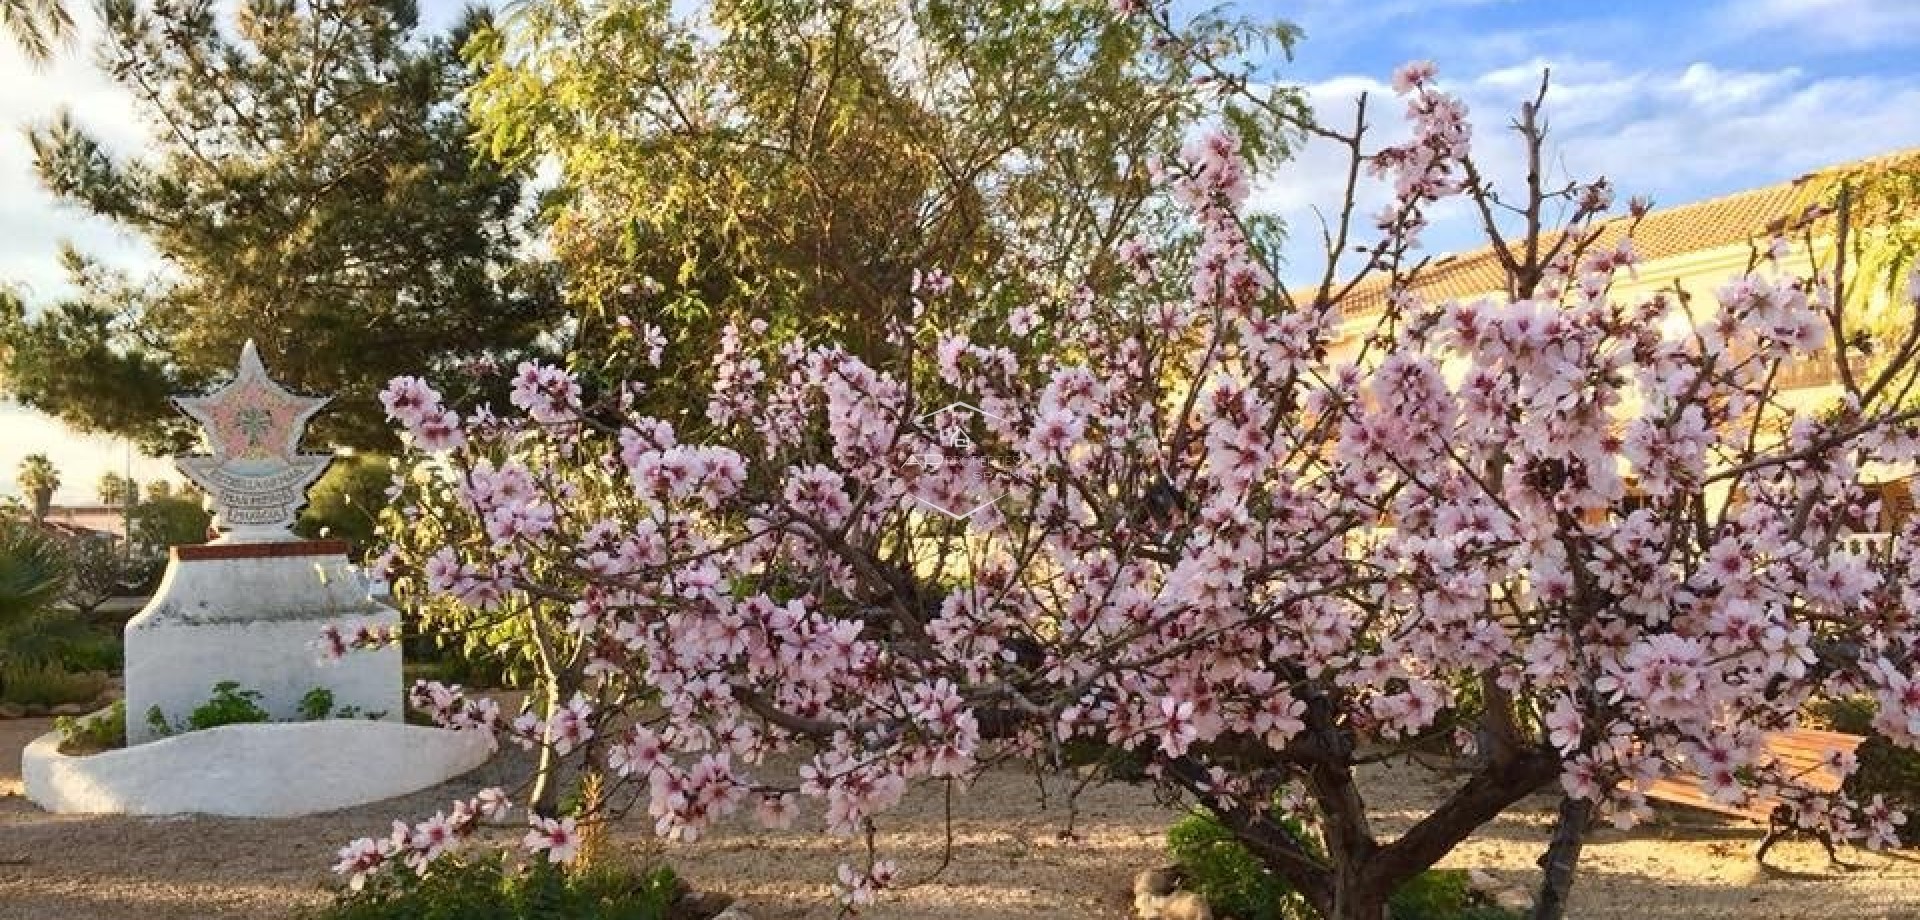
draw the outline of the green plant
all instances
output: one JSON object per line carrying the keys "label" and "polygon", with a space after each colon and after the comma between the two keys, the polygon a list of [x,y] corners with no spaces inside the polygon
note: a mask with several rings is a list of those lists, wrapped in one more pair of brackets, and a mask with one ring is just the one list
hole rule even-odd
{"label": "green plant", "polygon": [[188,717],[188,727],[193,730],[202,730],[223,725],[264,722],[271,720],[268,713],[256,704],[263,694],[253,690],[242,690],[236,681],[221,681],[212,687],[212,696],[208,702],[196,708]]}
{"label": "green plant", "polygon": [[331,690],[325,687],[314,687],[303,696],[298,704],[301,718],[309,721],[326,719],[333,713],[334,696]]}
{"label": "green plant", "polygon": [[[1864,736],[1865,740],[1856,751],[1858,767],[1846,784],[1846,792],[1857,800],[1869,800],[1875,795],[1881,795],[1888,801],[1911,808],[1920,804],[1920,753],[1897,746],[1872,728],[1878,710],[1873,700],[1863,696],[1820,700],[1808,705],[1809,714],[1816,723],[1834,731]],[[1920,844],[1920,821],[1911,819],[1897,830],[1902,844]]]}
{"label": "green plant", "polygon": [[12,663],[0,668],[0,701],[29,705],[56,705],[88,702],[98,698],[107,687],[108,677],[100,672],[70,672],[57,662],[38,663]]}
{"label": "green plant", "polygon": [[[1218,916],[1238,920],[1304,920],[1315,916],[1304,899],[1280,878],[1266,869],[1211,813],[1196,809],[1168,830],[1168,850],[1186,878],[1188,888],[1206,899]],[[1416,875],[1392,894],[1388,904],[1390,920],[1519,920],[1519,914],[1486,902],[1471,888],[1465,871],[1434,869]],[[1311,853],[1318,853],[1318,845],[1300,821],[1275,809],[1269,814]]]}
{"label": "green plant", "polygon": [[[1313,916],[1306,903],[1287,883],[1266,869],[1211,813],[1197,809],[1171,826],[1167,834],[1169,853],[1185,875],[1189,888],[1204,897],[1219,916],[1247,920],[1294,920]],[[1313,846],[1299,820],[1275,814],[1295,837]]]}
{"label": "green plant", "polygon": [[66,644],[60,653],[60,660],[69,671],[87,671],[116,672],[122,669],[124,656],[122,639],[116,635],[95,631]]}
{"label": "green plant", "polygon": [[41,664],[57,659],[66,644],[85,629],[79,618],[57,608],[70,580],[70,566],[62,545],[33,526],[14,520],[0,519],[0,665]]}
{"label": "green plant", "polygon": [[126,738],[126,707],[124,701],[116,701],[106,712],[82,717],[62,717],[55,720],[55,729],[62,737],[59,752],[70,755],[90,753],[124,746]]}
{"label": "green plant", "polygon": [[157,736],[163,737],[173,733],[173,727],[167,720],[160,706],[156,704],[149,707],[145,715],[146,722],[150,730]]}
{"label": "green plant", "polygon": [[343,893],[334,903],[306,915],[307,920],[529,920],[548,917],[572,920],[663,920],[680,890],[679,882],[669,868],[647,871],[602,865],[569,872],[539,860],[518,871],[508,869],[500,852],[485,855],[447,858],[435,863],[424,877],[396,864],[370,878],[360,891]]}

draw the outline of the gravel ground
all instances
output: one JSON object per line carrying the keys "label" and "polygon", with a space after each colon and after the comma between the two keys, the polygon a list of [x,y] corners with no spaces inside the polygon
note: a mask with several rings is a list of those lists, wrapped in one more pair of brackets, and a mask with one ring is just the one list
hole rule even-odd
{"label": "gravel ground", "polygon": [[[399,800],[300,819],[153,818],[53,816],[19,797],[19,749],[50,726],[49,720],[0,721],[0,920],[187,920],[284,917],[300,906],[324,902],[333,850],[348,838],[384,832],[393,816],[421,817],[482,786],[512,778],[520,763],[505,757],[469,776]],[[1071,920],[1125,917],[1131,874],[1162,861],[1161,835],[1173,812],[1155,803],[1148,788],[1118,785],[1091,790],[1080,799],[1072,837],[1062,836],[1068,816],[1057,787],[1044,808],[1032,776],[996,770],[953,799],[953,859],[933,880],[946,840],[946,799],[937,787],[921,790],[885,819],[877,842],[912,884],[869,913],[873,917],[923,920],[1044,917]],[[1852,870],[1829,869],[1817,843],[1790,842],[1774,849],[1775,870],[1758,869],[1750,858],[1759,830],[1692,813],[1666,812],[1658,823],[1626,833],[1602,830],[1589,845],[1570,916],[1600,920],[1798,920],[1809,917],[1920,918],[1920,856],[1847,852]],[[760,920],[825,920],[836,915],[828,893],[835,865],[860,857],[856,845],[802,832],[771,833],[739,825],[723,826],[696,844],[660,848],[638,815],[615,829],[616,848],[643,860],[661,853],[697,888],[742,898]],[[1484,870],[1512,885],[1531,886],[1552,803],[1543,797],[1488,826],[1452,856],[1447,865]],[[1367,776],[1382,834],[1401,828],[1437,789],[1429,773],[1400,765]]]}

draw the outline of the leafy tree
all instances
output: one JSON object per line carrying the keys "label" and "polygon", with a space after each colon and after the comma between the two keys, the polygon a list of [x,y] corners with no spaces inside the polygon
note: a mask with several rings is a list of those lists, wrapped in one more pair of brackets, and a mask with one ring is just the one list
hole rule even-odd
{"label": "leafy tree", "polygon": [[337,458],[308,492],[309,503],[296,522],[295,529],[300,535],[314,538],[325,537],[349,540],[357,553],[373,545],[380,514],[387,504],[386,491],[392,479],[391,461],[387,456],[375,454],[359,454],[354,456]]}
{"label": "leafy tree", "polygon": [[140,495],[140,485],[137,480],[109,471],[101,475],[96,485],[96,496],[102,504],[113,506],[131,506],[138,503]]}
{"label": "leafy tree", "polygon": [[196,499],[176,496],[149,499],[131,510],[129,521],[129,537],[135,545],[163,551],[170,546],[205,543],[212,517]]}
{"label": "leafy tree", "polygon": [[[1006,315],[1020,305],[1051,315],[1071,309],[1077,286],[1097,296],[1132,274],[1115,254],[1133,236],[1170,233],[1180,225],[1152,192],[1152,161],[1197,120],[1218,116],[1235,125],[1249,152],[1265,163],[1285,154],[1290,134],[1270,108],[1244,104],[1222,85],[1244,79],[1255,51],[1290,49],[1294,28],[1209,15],[1197,19],[1173,41],[1215,48],[1234,71],[1220,82],[1207,82],[1186,56],[1145,53],[1156,40],[1149,29],[1111,17],[1099,3],[1030,3],[1023,0],[712,0],[704,3],[532,1],[514,6],[511,20],[476,33],[466,53],[485,73],[470,92],[472,115],[487,152],[512,165],[557,162],[561,178],[546,211],[554,253],[567,268],[570,299],[578,309],[578,366],[603,378],[637,377],[649,386],[662,416],[695,408],[725,320],[750,314],[769,321],[772,335],[826,334],[863,355],[878,356],[885,321],[905,314],[917,270],[937,270],[959,280],[957,296],[921,299],[934,315]],[[1297,107],[1292,90],[1276,83],[1265,101],[1283,111]],[[643,360],[661,343],[665,361]]]}
{"label": "leafy tree", "polygon": [[83,617],[91,614],[107,601],[144,582],[154,572],[156,559],[151,552],[132,554],[129,546],[121,545],[117,541],[100,537],[82,535],[65,539],[63,550],[69,574],[67,588],[62,597],[64,604]]}
{"label": "leafy tree", "polygon": [[24,457],[18,470],[16,481],[32,504],[32,515],[35,521],[44,520],[50,508],[52,497],[62,483],[56,468],[44,453],[35,453]]}
{"label": "leafy tree", "polygon": [[153,480],[147,483],[145,489],[145,498],[150,501],[165,499],[174,497],[174,484],[169,480],[162,478]]}
{"label": "leafy tree", "polygon": [[29,60],[37,64],[43,64],[51,58],[55,47],[71,39],[74,23],[62,0],[0,0],[0,27]]}
{"label": "leafy tree", "polygon": [[155,138],[143,157],[120,160],[66,117],[32,132],[37,168],[46,187],[65,201],[143,235],[171,269],[153,278],[129,279],[68,254],[80,295],[29,317],[16,301],[0,318],[5,387],[15,396],[83,428],[129,435],[151,448],[184,446],[189,433],[166,402],[166,394],[199,388],[231,368],[244,340],[254,338],[271,371],[294,387],[333,394],[333,408],[316,422],[318,436],[351,446],[391,445],[372,397],[391,375],[428,366],[452,371],[471,360],[508,359],[532,347],[559,315],[552,271],[523,259],[525,176],[472,156],[466,140],[472,129],[455,100],[471,78],[453,49],[485,18],[480,12],[449,36],[422,34],[413,3],[402,0],[249,0],[224,19],[213,0],[108,0],[100,56],[110,76],[139,100]]}

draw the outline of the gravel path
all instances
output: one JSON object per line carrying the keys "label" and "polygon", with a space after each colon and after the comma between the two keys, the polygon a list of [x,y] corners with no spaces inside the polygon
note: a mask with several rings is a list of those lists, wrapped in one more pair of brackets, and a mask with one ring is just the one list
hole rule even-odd
{"label": "gravel path", "polygon": [[[506,757],[469,776],[399,800],[300,819],[147,818],[45,815],[19,795],[18,755],[27,740],[49,729],[49,720],[0,721],[0,920],[190,920],[283,917],[298,906],[323,902],[333,850],[350,837],[383,833],[393,816],[421,817],[488,783],[507,780],[520,765]],[[1073,838],[1061,835],[1068,817],[1057,790],[1043,808],[1032,776],[996,770],[953,799],[954,860],[936,879],[899,891],[870,916],[908,920],[983,920],[1002,917],[1077,920],[1125,917],[1130,875],[1162,860],[1161,833],[1174,812],[1155,804],[1149,788],[1117,785],[1091,790],[1079,802]],[[1807,917],[1920,919],[1920,856],[1849,853],[1852,871],[1829,870],[1818,844],[1794,842],[1777,847],[1772,860],[1783,869],[1763,872],[1749,858],[1758,830],[1688,813],[1666,812],[1659,823],[1627,833],[1601,831],[1589,845],[1570,916],[1600,920],[1799,920]],[[639,815],[616,828],[615,844],[641,858],[663,853],[696,887],[742,898],[760,920],[824,920],[835,916],[828,889],[837,863],[860,858],[856,845],[802,832],[771,833],[729,824],[695,844],[660,848]],[[1510,884],[1531,886],[1552,803],[1543,798],[1489,826],[1452,856],[1448,865],[1485,869]],[[937,787],[920,791],[884,820],[878,843],[911,882],[924,879],[939,863],[946,835],[945,800]],[[1428,773],[1393,766],[1368,777],[1383,834],[1401,828],[1437,789]]]}

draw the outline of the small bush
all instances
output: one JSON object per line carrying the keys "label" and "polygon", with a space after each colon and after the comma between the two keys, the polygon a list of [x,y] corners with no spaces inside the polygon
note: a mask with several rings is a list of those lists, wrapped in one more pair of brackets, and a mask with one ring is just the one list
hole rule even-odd
{"label": "small bush", "polygon": [[[1282,879],[1269,871],[1212,814],[1197,810],[1175,824],[1168,832],[1169,851],[1186,878],[1186,887],[1205,898],[1218,916],[1238,920],[1305,920],[1315,916],[1302,897]],[[1408,881],[1388,900],[1390,920],[1520,920],[1522,915],[1485,902],[1470,887],[1467,873],[1459,870],[1428,870]],[[1311,852],[1318,848],[1299,821],[1275,811],[1272,816]]]}
{"label": "small bush", "polygon": [[121,637],[101,632],[92,632],[65,645],[60,651],[59,657],[67,670],[74,672],[95,671],[112,673],[123,670],[123,650]]}
{"label": "small bush", "polygon": [[333,904],[306,915],[307,920],[533,920],[538,917],[573,920],[664,920],[680,888],[672,871],[663,868],[645,872],[603,866],[570,873],[539,860],[518,871],[508,869],[498,852],[482,856],[449,857],[435,863],[424,878],[399,865],[372,876],[362,891],[343,893]]}
{"label": "small bush", "polygon": [[303,719],[311,721],[327,719],[334,711],[334,696],[330,689],[323,687],[314,687],[303,696],[299,704],[299,711]]}
{"label": "small bush", "polygon": [[80,717],[62,717],[55,720],[55,728],[63,738],[58,749],[61,754],[74,755],[92,753],[124,746],[126,737],[126,707],[124,700],[114,703],[105,713]]}
{"label": "small bush", "polygon": [[[1920,807],[1920,753],[1895,745],[1871,727],[1878,710],[1873,700],[1861,697],[1819,700],[1809,705],[1808,714],[1817,725],[1833,731],[1864,736],[1865,740],[1857,750],[1858,769],[1847,781],[1846,792],[1857,800],[1866,801],[1879,794],[1889,802],[1911,809]],[[1909,821],[1897,830],[1902,844],[1920,845],[1920,817],[1910,816]]]}
{"label": "small bush", "polygon": [[270,720],[268,713],[257,705],[257,701],[262,698],[262,693],[254,690],[242,690],[236,681],[222,681],[214,685],[209,701],[195,709],[189,716],[188,727],[193,730],[202,730],[224,725],[265,722]]}
{"label": "small bush", "polygon": [[57,662],[39,663],[13,663],[0,670],[0,701],[20,704],[52,706],[71,703],[84,703],[97,699],[107,687],[108,679],[105,674],[93,671],[71,672]]}
{"label": "small bush", "polygon": [[[1187,880],[1187,887],[1207,900],[1218,916],[1247,920],[1302,920],[1313,916],[1305,901],[1283,880],[1266,869],[1211,813],[1196,810],[1172,825],[1167,834],[1169,852]],[[1303,827],[1296,819],[1280,818],[1297,839],[1307,840]]]}

